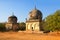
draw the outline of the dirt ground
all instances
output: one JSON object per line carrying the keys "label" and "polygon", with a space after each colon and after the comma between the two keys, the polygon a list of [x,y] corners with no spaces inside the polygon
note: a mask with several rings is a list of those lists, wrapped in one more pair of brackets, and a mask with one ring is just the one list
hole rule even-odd
{"label": "dirt ground", "polygon": [[31,33],[19,32],[0,32],[0,40],[60,40],[60,34],[57,35],[53,34],[46,34],[42,33],[44,34],[38,33]]}

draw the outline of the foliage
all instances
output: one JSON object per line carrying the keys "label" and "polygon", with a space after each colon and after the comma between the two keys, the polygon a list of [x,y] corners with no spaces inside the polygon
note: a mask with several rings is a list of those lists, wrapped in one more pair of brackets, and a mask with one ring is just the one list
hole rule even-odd
{"label": "foliage", "polygon": [[20,27],[20,30],[25,30],[26,28],[26,24],[24,22],[20,22],[22,23],[19,23]]}
{"label": "foliage", "polygon": [[0,23],[0,31],[5,31],[6,27],[5,29],[5,24],[4,23]]}
{"label": "foliage", "polygon": [[55,13],[46,17],[44,24],[45,28],[44,26],[44,30],[57,31],[55,30],[60,31],[60,10],[57,10]]}

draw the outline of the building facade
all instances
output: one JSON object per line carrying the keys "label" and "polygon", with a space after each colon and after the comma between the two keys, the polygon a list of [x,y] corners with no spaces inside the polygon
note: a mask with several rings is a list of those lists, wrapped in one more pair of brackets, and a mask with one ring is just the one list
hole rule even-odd
{"label": "building facade", "polygon": [[42,31],[43,30],[42,25],[42,12],[35,7],[30,13],[29,11],[29,17],[30,18],[26,19],[26,31]]}
{"label": "building facade", "polygon": [[15,15],[11,15],[13,16],[8,17],[8,21],[5,26],[6,26],[6,30],[11,30],[15,31],[19,28],[19,24],[17,22],[18,19],[17,18]]}

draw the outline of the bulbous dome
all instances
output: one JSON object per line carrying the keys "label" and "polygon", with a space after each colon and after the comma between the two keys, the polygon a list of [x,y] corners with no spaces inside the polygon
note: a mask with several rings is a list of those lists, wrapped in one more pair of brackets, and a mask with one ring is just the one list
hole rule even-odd
{"label": "bulbous dome", "polygon": [[9,17],[8,20],[9,23],[17,23],[17,17],[13,15]]}
{"label": "bulbous dome", "polygon": [[35,9],[32,10],[29,14],[29,19],[42,19],[42,15],[41,11],[35,8]]}
{"label": "bulbous dome", "polygon": [[18,18],[14,15],[13,15],[8,18],[16,18],[16,19]]}

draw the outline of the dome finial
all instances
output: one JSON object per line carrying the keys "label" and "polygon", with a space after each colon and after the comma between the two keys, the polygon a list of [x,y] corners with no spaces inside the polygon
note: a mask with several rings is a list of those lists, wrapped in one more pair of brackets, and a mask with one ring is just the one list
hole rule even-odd
{"label": "dome finial", "polygon": [[35,11],[36,9],[36,4],[35,6]]}
{"label": "dome finial", "polygon": [[14,12],[12,12],[12,16],[14,16]]}

